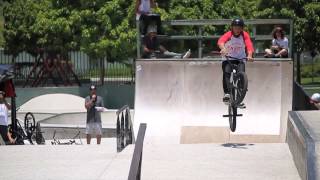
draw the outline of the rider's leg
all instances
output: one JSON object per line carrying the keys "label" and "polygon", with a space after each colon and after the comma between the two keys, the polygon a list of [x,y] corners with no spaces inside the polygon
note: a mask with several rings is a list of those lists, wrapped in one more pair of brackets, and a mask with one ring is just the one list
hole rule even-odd
{"label": "rider's leg", "polygon": [[[241,72],[245,72],[245,64],[242,60],[241,62],[238,62],[238,71]],[[243,102],[239,104],[238,107],[242,109],[246,108],[245,104]]]}
{"label": "rider's leg", "polygon": [[86,135],[87,144],[90,144],[91,140],[91,135],[89,134]]}
{"label": "rider's leg", "polygon": [[229,101],[230,97],[230,96],[227,83],[229,81],[230,77],[231,68],[227,61],[223,61],[222,63],[223,77],[222,81],[223,85],[223,89],[224,93],[223,102],[225,102]]}
{"label": "rider's leg", "polygon": [[91,136],[93,129],[92,128],[92,124],[91,123],[87,123],[86,126],[86,136],[87,144],[90,144],[91,140]]}
{"label": "rider's leg", "polygon": [[102,131],[102,124],[100,123],[96,123],[96,133],[97,135],[96,136],[97,140],[97,144],[100,144],[101,143]]}
{"label": "rider's leg", "polygon": [[101,142],[101,137],[103,136],[100,135],[98,135],[96,136],[97,140],[97,144],[100,144]]}
{"label": "rider's leg", "polygon": [[238,71],[241,72],[245,72],[245,64],[242,60],[241,62],[238,62]]}

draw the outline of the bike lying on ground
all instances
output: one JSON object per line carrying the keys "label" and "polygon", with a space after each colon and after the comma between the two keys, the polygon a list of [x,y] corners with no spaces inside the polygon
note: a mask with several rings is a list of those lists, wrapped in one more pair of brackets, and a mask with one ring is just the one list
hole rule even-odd
{"label": "bike lying on ground", "polygon": [[[81,145],[83,144],[81,138],[80,133],[81,133],[78,127],[78,131],[76,135],[72,138],[68,140],[60,140],[56,138],[56,130],[54,130],[53,139],[52,137],[53,141],[51,141],[51,144],[54,145]],[[76,142],[76,139],[79,139],[79,142]]]}
{"label": "bike lying on ground", "polygon": [[13,138],[15,139],[15,144],[17,145],[21,145],[25,144],[25,141],[29,141],[29,143],[33,145],[35,140],[37,144],[45,144],[45,142],[44,138],[42,134],[41,127],[39,122],[36,123],[34,115],[30,112],[27,112],[24,118],[23,126],[21,125],[22,123],[22,121],[18,119],[16,119],[17,125],[17,129],[15,132],[12,127],[14,125],[10,124],[8,127],[10,133],[13,134]]}
{"label": "bike lying on ground", "polygon": [[231,70],[231,72],[230,79],[226,82],[230,94],[230,98],[228,103],[227,101],[228,109],[228,113],[227,115],[223,115],[223,117],[228,117],[229,119],[230,130],[233,132],[236,130],[236,121],[238,116],[242,116],[242,114],[238,114],[237,110],[242,103],[245,97],[246,93],[248,89],[248,81],[246,73],[244,72],[239,71],[239,67],[238,64],[234,64],[230,62],[233,61],[241,61],[246,60],[246,58],[242,59],[234,58],[235,57],[226,56],[226,60],[230,66]]}

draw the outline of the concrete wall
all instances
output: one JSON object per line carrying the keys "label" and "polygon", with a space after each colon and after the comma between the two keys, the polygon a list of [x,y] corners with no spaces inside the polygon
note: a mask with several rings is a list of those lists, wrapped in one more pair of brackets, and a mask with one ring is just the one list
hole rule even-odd
{"label": "concrete wall", "polygon": [[289,113],[288,127],[287,134],[287,142],[290,150],[292,154],[293,158],[301,179],[306,180],[320,180],[320,160],[319,162],[320,154],[320,111],[294,111]]}
{"label": "concrete wall", "polygon": [[[103,97],[105,105],[108,109],[117,109],[121,107],[126,104],[130,105],[132,109],[134,105],[134,85],[128,84],[116,85],[118,84],[108,84],[103,86],[99,86],[97,91],[99,95]],[[80,87],[76,86],[68,87],[49,87],[27,88],[16,88],[17,99],[16,97],[17,107],[18,107],[26,102],[31,99],[38,96],[46,94],[59,93],[64,93],[71,94],[83,97],[87,96],[89,92],[89,85],[84,85]]]}
{"label": "concrete wall", "polygon": [[241,142],[285,142],[288,110],[290,112],[292,105],[292,61],[289,59],[284,60],[274,59],[263,59],[250,63],[246,63],[246,72],[248,76],[249,85],[247,94],[244,101],[247,108],[239,111],[243,116],[238,118],[237,127],[235,133],[230,132],[228,119],[222,117],[227,111],[227,107],[222,101],[223,94],[222,87],[222,73],[220,61],[191,59],[182,61],[170,60],[137,60],[136,65],[135,125],[136,130],[140,122],[144,122],[148,123],[148,128],[146,138],[161,142],[184,143]]}

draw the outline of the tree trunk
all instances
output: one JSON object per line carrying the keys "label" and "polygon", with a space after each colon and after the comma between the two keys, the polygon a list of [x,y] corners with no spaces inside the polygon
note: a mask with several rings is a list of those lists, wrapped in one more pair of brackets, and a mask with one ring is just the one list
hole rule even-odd
{"label": "tree trunk", "polygon": [[104,58],[100,58],[100,85],[103,85],[104,84],[105,72],[105,65],[104,60],[105,62]]}
{"label": "tree trunk", "polygon": [[300,59],[301,53],[299,52],[297,52],[297,73],[296,71],[297,74],[296,75],[298,84],[301,84],[301,68]]}

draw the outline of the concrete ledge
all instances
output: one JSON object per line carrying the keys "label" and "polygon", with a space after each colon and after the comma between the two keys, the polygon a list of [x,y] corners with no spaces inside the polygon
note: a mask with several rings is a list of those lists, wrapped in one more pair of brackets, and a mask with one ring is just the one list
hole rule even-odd
{"label": "concrete ledge", "polygon": [[304,180],[309,180],[320,179],[319,159],[320,155],[320,125],[319,127],[320,121],[320,111],[300,111],[295,112],[293,111],[289,112],[289,116],[287,134],[287,141],[288,145],[293,157],[296,166],[300,176]]}

